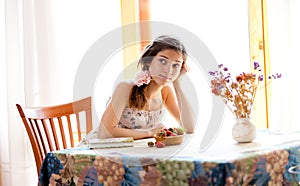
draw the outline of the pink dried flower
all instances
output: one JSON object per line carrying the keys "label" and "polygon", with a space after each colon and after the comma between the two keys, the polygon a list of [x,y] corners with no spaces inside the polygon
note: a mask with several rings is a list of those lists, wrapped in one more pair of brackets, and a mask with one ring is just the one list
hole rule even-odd
{"label": "pink dried flower", "polygon": [[148,70],[144,70],[146,71],[138,71],[135,76],[135,78],[133,82],[133,83],[139,87],[143,85],[144,84],[149,84],[151,80],[151,78],[150,74]]}

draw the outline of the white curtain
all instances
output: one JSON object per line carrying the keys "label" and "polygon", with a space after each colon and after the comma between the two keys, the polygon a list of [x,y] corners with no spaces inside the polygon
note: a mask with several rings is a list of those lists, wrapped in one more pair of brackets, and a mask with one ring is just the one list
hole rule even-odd
{"label": "white curtain", "polygon": [[285,132],[300,130],[300,126],[298,120],[300,101],[298,97],[298,78],[299,71],[296,67],[300,60],[300,20],[300,1],[296,0],[267,0],[267,9],[269,24],[270,56],[271,72],[278,72],[282,73],[282,78],[274,81],[270,85],[272,89],[272,100],[270,110],[270,129],[277,130]]}
{"label": "white curtain", "polygon": [[[1,95],[0,116],[1,120],[0,129],[0,172],[0,185],[29,185],[27,186],[37,185],[37,176],[35,163],[30,143],[17,110],[15,104],[19,103],[25,106],[38,106],[58,104],[68,102],[73,100],[73,84],[77,69],[85,53],[94,42],[110,31],[121,26],[120,7],[119,1],[106,2],[104,7],[103,3],[97,0],[85,1],[84,0],[75,2],[71,0],[60,1],[18,0],[0,0],[0,79]],[[101,95],[98,95],[100,102],[104,108],[107,97],[101,99]],[[104,79],[109,86],[114,84],[113,79]],[[106,87],[105,94],[109,95],[112,90]],[[120,61],[122,65],[122,56],[114,60]],[[119,74],[110,73],[111,77]],[[94,126],[99,125],[94,122]],[[119,68],[123,68],[121,64]]]}
{"label": "white curtain", "polygon": [[3,24],[5,29],[3,33],[5,52],[1,61],[1,69],[7,69],[1,82],[1,86],[4,87],[3,92],[5,96],[4,99],[4,105],[2,108],[1,114],[5,119],[1,125],[1,161],[2,185],[20,185],[24,183],[24,176],[28,177],[26,181],[30,182],[28,179],[34,178],[30,173],[30,167],[34,167],[34,161],[32,161],[32,155],[28,149],[29,144],[25,139],[24,131],[20,125],[14,103],[23,102],[25,90],[24,89],[24,79],[23,81],[24,73],[23,69],[24,67],[24,63],[22,63],[23,44],[22,40],[23,36],[18,30],[22,30],[22,12],[19,12],[19,1],[2,2],[5,6],[5,20],[6,24]]}
{"label": "white curtain", "polygon": [[29,105],[50,104],[57,98],[51,90],[55,89],[55,84],[57,76],[52,77],[52,73],[56,68],[55,51],[52,34],[53,32],[51,17],[51,9],[48,2],[37,2],[26,0],[23,1],[13,0],[11,1],[2,1],[2,5],[5,11],[5,15],[1,15],[3,29],[1,33],[4,42],[2,59],[1,60],[1,70],[3,71],[1,81],[1,85],[4,95],[1,102],[1,118],[3,118],[1,125],[1,173],[2,185],[36,185],[37,179],[35,164],[31,147],[16,108],[15,104]]}

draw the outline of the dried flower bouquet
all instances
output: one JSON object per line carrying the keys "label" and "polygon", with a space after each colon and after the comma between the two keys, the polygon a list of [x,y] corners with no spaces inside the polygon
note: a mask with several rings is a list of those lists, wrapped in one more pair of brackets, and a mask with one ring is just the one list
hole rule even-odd
{"label": "dried flower bouquet", "polygon": [[[250,117],[253,107],[255,96],[258,89],[259,85],[264,79],[264,77],[261,71],[260,66],[258,62],[254,62],[254,72],[248,73],[244,72],[240,74],[233,79],[227,67],[222,64],[218,65],[218,70],[214,71],[210,71],[209,73],[213,78],[211,81],[211,90],[214,95],[222,97],[225,103],[233,114],[238,118],[245,118]],[[268,79],[276,79],[281,77],[281,74],[276,74],[268,76]]]}

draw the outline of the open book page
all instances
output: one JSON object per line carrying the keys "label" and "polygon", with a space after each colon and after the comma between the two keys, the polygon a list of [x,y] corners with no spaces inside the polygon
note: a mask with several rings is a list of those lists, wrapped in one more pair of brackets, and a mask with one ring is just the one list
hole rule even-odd
{"label": "open book page", "polygon": [[108,148],[125,147],[133,147],[134,141],[135,140],[131,137],[122,137],[118,138],[114,138],[98,139],[91,139],[87,141],[88,146],[93,149],[96,148]]}

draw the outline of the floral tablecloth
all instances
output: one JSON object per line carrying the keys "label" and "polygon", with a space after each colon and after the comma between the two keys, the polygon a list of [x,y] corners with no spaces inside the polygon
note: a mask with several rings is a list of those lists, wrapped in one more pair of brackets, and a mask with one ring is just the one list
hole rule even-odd
{"label": "floral tablecloth", "polygon": [[[279,144],[274,144],[266,146],[260,143],[254,142],[256,148],[249,148],[249,144],[245,146],[230,142],[233,148],[227,148],[230,153],[222,150],[223,154],[214,150],[217,154],[213,158],[210,151],[203,153],[196,150],[196,148],[190,148],[188,143],[182,144],[180,151],[171,151],[179,147],[171,146],[160,149],[146,146],[146,141],[141,142],[133,147],[95,150],[90,150],[85,147],[70,149],[48,153],[42,165],[39,180],[39,185],[95,185],[99,186],[112,185],[130,185],[134,186],[141,185],[145,186],[150,185],[202,185],[266,185],[294,185],[295,183],[292,177],[287,170],[292,166],[300,164],[300,141],[293,140],[291,141],[283,141]],[[270,136],[265,137],[270,139]]]}

